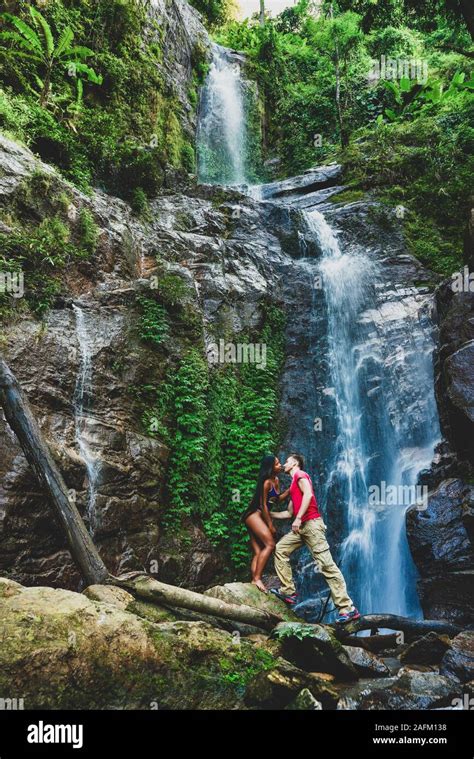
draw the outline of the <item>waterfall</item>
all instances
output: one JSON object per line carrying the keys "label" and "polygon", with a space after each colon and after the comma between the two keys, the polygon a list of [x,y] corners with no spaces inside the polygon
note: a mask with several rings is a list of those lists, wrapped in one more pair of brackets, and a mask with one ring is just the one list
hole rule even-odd
{"label": "waterfall", "polygon": [[[322,255],[318,268],[327,314],[327,335],[329,374],[333,389],[336,435],[328,462],[323,507],[331,512],[342,509],[346,535],[341,547],[342,569],[355,602],[365,613],[388,612],[411,616],[421,615],[416,591],[416,573],[407,542],[405,530],[405,511],[413,501],[420,472],[430,466],[440,434],[434,391],[432,353],[434,346],[427,296],[412,288],[408,291],[384,288],[380,264],[361,250],[342,251],[333,232],[321,213],[312,210],[306,217],[310,233],[314,235]],[[383,497],[390,489],[398,495],[391,499]]]}
{"label": "waterfall", "polygon": [[92,349],[93,345],[89,323],[90,316],[83,309],[74,303],[73,308],[76,320],[76,333],[80,351],[80,363],[76,383],[74,398],[75,436],[77,445],[86,467],[88,483],[87,517],[91,534],[94,535],[97,524],[96,503],[97,485],[100,463],[92,451],[89,440],[91,423],[93,419],[91,412],[93,397],[92,368]]}
{"label": "waterfall", "polygon": [[213,45],[213,53],[211,66],[201,93],[197,141],[198,163],[198,174],[200,182],[219,184],[243,184],[246,180],[247,142],[244,97],[245,82],[241,71],[242,57],[219,45]]}
{"label": "waterfall", "polygon": [[[405,512],[418,498],[417,486],[421,472],[430,467],[440,433],[433,378],[433,325],[430,317],[431,299],[430,293],[386,283],[389,267],[359,245],[342,251],[335,234],[321,213],[307,208],[318,203],[313,192],[310,203],[301,201],[297,190],[292,199],[279,197],[284,184],[254,185],[248,171],[249,130],[240,55],[214,45],[212,65],[201,94],[198,134],[198,180],[219,184],[247,183],[244,191],[256,201],[298,206],[307,228],[300,236],[300,259],[288,268],[288,283],[284,290],[293,315],[286,333],[290,358],[281,384],[289,430],[286,441],[290,448],[301,447],[318,488],[330,532],[334,524],[331,542],[339,544],[342,569],[354,602],[365,613],[387,612],[414,617],[422,615],[416,591],[417,574],[406,539]],[[314,561],[308,562],[306,553],[299,568],[302,597],[315,594]],[[323,410],[325,427],[318,433],[313,422],[318,407]],[[386,498],[386,493],[395,489],[398,498]]]}

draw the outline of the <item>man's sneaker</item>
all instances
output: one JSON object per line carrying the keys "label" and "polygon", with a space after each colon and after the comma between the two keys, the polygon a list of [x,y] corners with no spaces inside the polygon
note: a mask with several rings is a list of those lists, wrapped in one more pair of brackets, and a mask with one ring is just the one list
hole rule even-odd
{"label": "man's sneaker", "polygon": [[351,612],[344,613],[340,613],[336,619],[336,623],[340,624],[344,624],[350,621],[353,621],[361,617],[360,612],[359,612],[355,606]]}
{"label": "man's sneaker", "polygon": [[294,605],[298,603],[297,593],[290,595],[283,594],[279,589],[272,589],[269,591],[281,600],[290,605]]}

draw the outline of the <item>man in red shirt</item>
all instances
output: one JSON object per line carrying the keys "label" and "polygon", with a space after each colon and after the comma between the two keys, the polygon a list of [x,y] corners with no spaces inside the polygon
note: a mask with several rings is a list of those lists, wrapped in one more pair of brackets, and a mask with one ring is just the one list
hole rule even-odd
{"label": "man in red shirt", "polygon": [[280,590],[274,593],[291,605],[297,603],[295,589],[290,562],[290,555],[304,544],[308,546],[320,570],[328,583],[333,601],[339,612],[336,622],[343,623],[359,618],[360,614],[349,597],[343,575],[333,559],[326,538],[326,526],[319,511],[311,480],[308,474],[303,471],[304,459],[300,454],[293,453],[287,459],[284,465],[284,471],[292,476],[290,491],[291,500],[287,511],[270,513],[273,518],[290,518],[294,515],[291,531],[277,543],[275,554],[275,569],[282,584]]}

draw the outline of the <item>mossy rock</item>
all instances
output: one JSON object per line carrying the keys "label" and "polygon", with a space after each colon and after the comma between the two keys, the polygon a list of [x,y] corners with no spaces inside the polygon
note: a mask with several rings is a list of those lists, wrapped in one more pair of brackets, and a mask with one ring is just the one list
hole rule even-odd
{"label": "mossy rock", "polygon": [[335,675],[339,680],[346,681],[358,680],[358,673],[343,646],[337,638],[332,628],[326,625],[300,623],[283,622],[276,626],[272,634],[282,645],[282,652],[284,657],[298,666],[306,670],[331,673]]}
{"label": "mossy rock", "polygon": [[[5,643],[0,650],[0,697],[23,697],[26,709],[246,709],[246,697],[253,682],[276,667],[277,657],[268,649],[203,622],[173,621],[154,623],[118,606],[128,600],[123,595],[117,600],[116,591],[107,592],[107,602],[93,600],[84,594],[45,587],[26,588],[6,580],[0,582],[0,616]],[[134,601],[128,608],[143,612]],[[259,705],[253,699],[253,709]]]}
{"label": "mossy rock", "polygon": [[225,584],[221,586],[216,586],[205,591],[205,595],[211,596],[232,604],[247,605],[270,613],[279,617],[283,620],[290,622],[297,622],[301,620],[297,617],[286,604],[271,593],[262,593],[256,586],[251,583],[234,582]]}

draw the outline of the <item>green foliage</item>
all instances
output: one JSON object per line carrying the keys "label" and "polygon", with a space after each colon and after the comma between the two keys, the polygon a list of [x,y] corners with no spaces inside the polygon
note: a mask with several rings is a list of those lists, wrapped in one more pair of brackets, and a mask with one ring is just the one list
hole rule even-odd
{"label": "green foliage", "polygon": [[[205,530],[212,542],[223,550],[237,570],[248,564],[248,533],[241,520],[241,515],[252,495],[261,457],[270,450],[276,450],[281,433],[275,421],[279,399],[278,388],[284,353],[284,315],[275,305],[266,305],[262,331],[251,340],[266,345],[266,367],[250,364],[226,364],[210,368],[203,354],[194,347],[184,348],[177,362],[170,365],[162,381],[141,387],[135,393],[142,422],[148,433],[163,440],[170,448],[167,482],[168,509],[164,522],[174,532],[191,517],[201,519]],[[152,345],[160,346],[163,338],[164,308],[154,300],[139,297],[141,311],[140,336]],[[171,284],[178,286],[173,297],[177,297],[183,280],[170,274],[168,297],[171,292]],[[239,342],[246,342],[249,336],[239,335]],[[167,309],[173,308],[168,300]]]}
{"label": "green foliage", "polygon": [[150,298],[140,296],[136,299],[142,311],[139,327],[139,336],[145,341],[159,345],[169,338],[169,323],[166,311],[163,305]]}
{"label": "green foliage", "polygon": [[[27,5],[20,5],[16,23],[9,18],[9,24],[22,39],[3,38],[0,48],[0,127],[14,137],[23,141],[47,162],[57,165],[66,177],[85,190],[97,183],[115,194],[137,203],[135,191],[139,187],[149,198],[161,188],[167,165],[181,171],[194,171],[194,158],[189,141],[182,128],[182,106],[166,85],[162,72],[162,30],[150,25],[146,4],[133,0],[125,3],[118,0],[70,0],[50,0],[47,4],[41,3],[41,22],[32,4],[35,22]],[[205,73],[205,52],[198,45],[193,55],[196,87]],[[25,45],[35,46],[33,52],[27,51]],[[23,56],[32,54],[36,60],[28,60]],[[93,70],[85,61],[93,60]],[[23,32],[15,27],[14,23],[20,24]],[[82,81],[90,82],[83,88]]]}
{"label": "green foliage", "polygon": [[191,0],[191,4],[201,13],[207,26],[211,29],[215,28],[225,23],[230,17],[233,11],[234,3],[230,0]]}
{"label": "green foliage", "polygon": [[80,243],[79,255],[85,258],[89,258],[96,252],[98,241],[99,230],[92,214],[87,208],[82,208],[79,213],[78,226],[78,232]]}
{"label": "green foliage", "polygon": [[189,283],[180,275],[165,270],[157,276],[156,291],[161,301],[168,307],[172,307],[181,304],[190,297],[191,291]]}
{"label": "green foliage", "polygon": [[146,194],[142,187],[137,187],[132,191],[132,195],[130,201],[133,211],[141,218],[146,221],[150,219],[150,211],[148,199]]}
{"label": "green foliage", "polygon": [[69,108],[75,110],[81,106],[83,94],[83,77],[95,84],[102,84],[102,77],[97,75],[94,69],[83,62],[94,54],[92,50],[84,46],[73,45],[74,33],[70,26],[65,26],[55,43],[52,29],[45,17],[32,4],[28,8],[33,25],[28,24],[21,18],[9,13],[2,14],[1,18],[12,26],[15,31],[4,31],[0,33],[0,40],[3,40],[6,56],[26,61],[28,71],[36,86],[27,85],[28,90],[36,95],[41,106],[48,106],[51,98],[51,84],[59,67],[62,71],[62,76],[68,75],[76,80],[76,99],[74,105],[69,104]]}
{"label": "green foliage", "polygon": [[[30,308],[36,316],[42,316],[51,305],[61,289],[60,271],[76,261],[90,256],[94,248],[92,228],[90,218],[86,223],[86,230],[79,231],[80,241],[75,241],[74,237],[77,233],[58,215],[44,218],[38,225],[23,225],[14,227],[11,233],[0,235],[0,270],[7,271],[22,272],[25,280],[25,298]],[[8,296],[1,295],[0,300],[0,308],[8,308]],[[84,214],[82,223],[89,217]]]}
{"label": "green foliage", "polygon": [[[210,538],[215,544],[228,538],[230,543],[230,557],[235,567],[240,568],[248,563],[248,533],[240,518],[252,495],[260,461],[264,454],[277,448],[279,440],[279,433],[275,420],[279,400],[278,383],[283,361],[284,331],[285,320],[282,312],[274,306],[267,306],[264,326],[256,341],[265,344],[267,349],[267,366],[263,368],[250,363],[238,365],[232,372],[229,368],[216,370],[211,378],[211,391],[209,397],[210,442],[207,497],[204,524]],[[221,455],[217,455],[220,447]]]}
{"label": "green foliage", "polygon": [[314,637],[314,631],[311,625],[300,623],[285,623],[284,627],[273,631],[272,637],[273,637],[279,640],[284,640],[288,638],[296,638],[299,640],[303,640],[306,638],[310,638]]}
{"label": "green foliage", "polygon": [[206,361],[197,350],[191,349],[183,358],[178,369],[171,380],[172,388],[172,405],[175,429],[170,456],[167,483],[170,507],[166,521],[168,526],[177,524],[185,517],[200,511],[200,503],[206,497],[203,469],[205,463],[206,441],[206,425],[208,413],[206,398],[208,387],[208,371]]}

